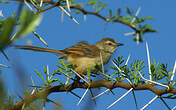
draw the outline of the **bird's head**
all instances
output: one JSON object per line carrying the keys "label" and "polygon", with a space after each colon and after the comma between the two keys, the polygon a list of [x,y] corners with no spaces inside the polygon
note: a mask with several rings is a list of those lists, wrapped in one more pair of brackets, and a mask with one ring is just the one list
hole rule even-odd
{"label": "bird's head", "polygon": [[111,53],[111,54],[115,52],[115,50],[119,47],[117,46],[121,46],[125,45],[121,43],[117,43],[116,40],[115,40],[112,38],[104,38],[102,39],[95,44],[95,46],[96,46],[100,49],[106,52]]}

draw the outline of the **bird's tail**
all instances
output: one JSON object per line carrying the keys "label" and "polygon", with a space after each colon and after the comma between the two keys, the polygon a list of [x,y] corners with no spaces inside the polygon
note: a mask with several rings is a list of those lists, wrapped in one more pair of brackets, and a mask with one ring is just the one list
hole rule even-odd
{"label": "bird's tail", "polygon": [[35,51],[46,52],[53,53],[62,54],[66,53],[65,52],[61,50],[56,50],[52,49],[44,48],[33,46],[19,45],[14,45],[12,46],[20,49],[29,50]]}

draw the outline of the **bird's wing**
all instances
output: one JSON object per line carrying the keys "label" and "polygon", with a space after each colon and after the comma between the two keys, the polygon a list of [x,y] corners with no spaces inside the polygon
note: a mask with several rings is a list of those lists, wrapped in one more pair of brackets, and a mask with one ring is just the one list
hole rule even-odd
{"label": "bird's wing", "polygon": [[76,58],[76,56],[81,57],[97,57],[97,55],[99,55],[100,50],[95,46],[87,44],[83,44],[81,45],[75,45],[69,48],[67,48],[64,50],[62,51],[65,51],[66,54],[71,54],[75,56]]}
{"label": "bird's wing", "polygon": [[84,40],[81,40],[77,42],[76,45],[89,45],[89,43],[88,42]]}

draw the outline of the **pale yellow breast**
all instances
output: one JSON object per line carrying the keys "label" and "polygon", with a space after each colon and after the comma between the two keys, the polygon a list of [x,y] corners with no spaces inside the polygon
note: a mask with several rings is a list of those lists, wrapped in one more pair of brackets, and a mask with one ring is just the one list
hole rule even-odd
{"label": "pale yellow breast", "polygon": [[76,64],[77,68],[76,66],[76,71],[82,73],[88,72],[86,71],[89,69],[91,69],[91,72],[92,70],[93,72],[92,68],[93,70],[94,68],[97,63],[97,59],[95,58],[85,57],[81,57],[77,58],[79,57],[75,58],[70,56],[71,57],[68,57],[67,61],[72,64]]}

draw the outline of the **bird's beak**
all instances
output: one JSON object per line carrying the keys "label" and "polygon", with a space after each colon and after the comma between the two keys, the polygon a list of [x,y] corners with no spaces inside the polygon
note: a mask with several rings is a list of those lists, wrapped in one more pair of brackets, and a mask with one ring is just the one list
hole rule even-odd
{"label": "bird's beak", "polygon": [[117,46],[123,46],[125,44],[121,43],[117,43]]}

